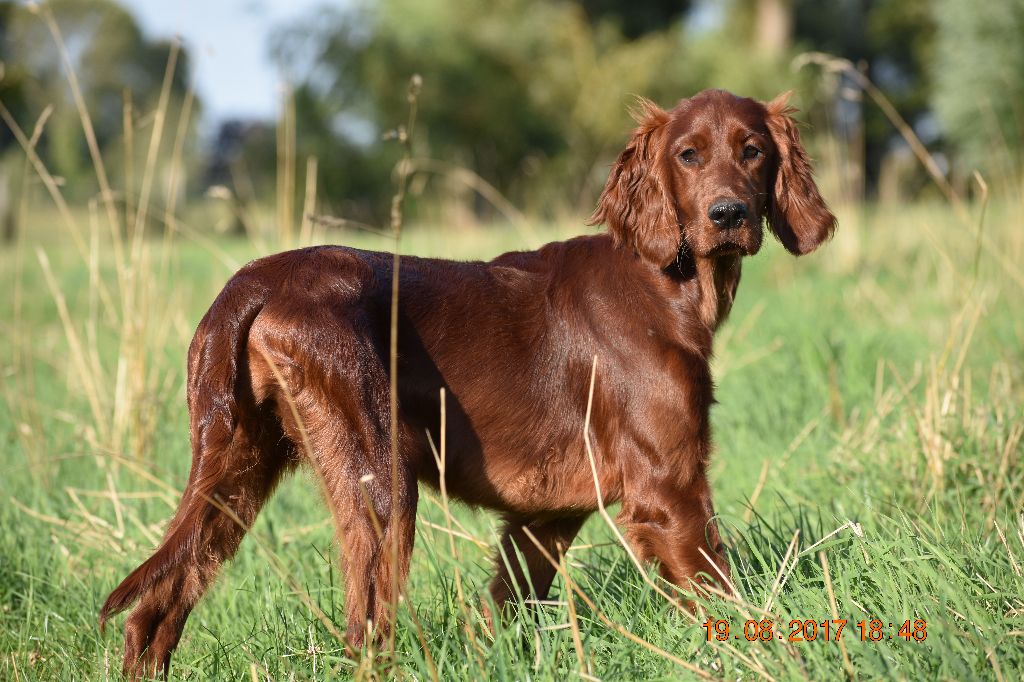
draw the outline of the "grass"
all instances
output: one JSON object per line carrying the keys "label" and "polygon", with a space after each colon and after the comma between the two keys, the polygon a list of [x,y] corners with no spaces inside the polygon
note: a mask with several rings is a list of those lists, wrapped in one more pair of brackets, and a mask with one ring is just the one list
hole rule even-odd
{"label": "grass", "polygon": [[[773,243],[747,263],[737,305],[717,339],[714,486],[717,507],[728,541],[739,600],[706,599],[696,620],[661,598],[659,579],[639,573],[599,517],[592,518],[575,544],[565,569],[576,592],[562,578],[535,616],[521,615],[492,640],[477,619],[476,606],[488,582],[496,525],[490,515],[453,505],[454,536],[437,493],[423,492],[408,597],[396,636],[401,675],[415,678],[484,679],[794,678],[1019,679],[1024,672],[1022,398],[1024,323],[1020,206],[1005,199],[988,208],[977,278],[972,276],[977,233],[942,205],[844,210],[837,239],[820,253],[797,261]],[[243,240],[146,239],[119,259],[107,234],[89,235],[84,258],[43,208],[36,208],[21,244],[0,252],[0,285],[12,294],[0,301],[0,361],[4,400],[0,415],[0,676],[7,680],[116,678],[122,648],[121,619],[100,634],[95,616],[108,591],[154,547],[184,485],[190,461],[183,387],[184,357],[192,329],[234,266],[275,247]],[[350,661],[319,615],[343,630],[343,597],[328,514],[308,473],[301,473],[277,493],[210,594],[193,613],[171,667],[174,678],[325,679],[387,675],[367,662]],[[469,259],[531,245],[521,233],[497,227],[457,233],[411,225],[403,234],[403,251]],[[792,621],[847,619],[841,646],[833,641],[746,641],[743,624],[767,619],[786,637]],[[390,238],[345,231],[313,238],[386,249]],[[585,231],[578,225],[533,226],[532,239],[542,241]],[[883,640],[862,642],[857,621],[882,620]],[[729,639],[707,641],[706,617],[729,622]],[[923,642],[897,636],[905,620],[926,622]],[[131,314],[143,315],[144,327],[124,324]]]}

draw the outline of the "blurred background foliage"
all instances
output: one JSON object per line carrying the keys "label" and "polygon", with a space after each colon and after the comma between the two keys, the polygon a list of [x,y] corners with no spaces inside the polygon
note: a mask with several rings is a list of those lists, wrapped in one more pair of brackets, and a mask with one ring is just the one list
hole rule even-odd
{"label": "blurred background foliage", "polygon": [[[52,15],[60,29],[114,187],[130,202],[134,172],[148,153],[148,131],[160,123],[167,131],[156,154],[163,166],[176,162],[189,180],[173,191],[195,200],[215,185],[237,213],[286,188],[296,214],[303,203],[305,163],[315,157],[318,210],[371,224],[385,223],[399,146],[382,138],[407,116],[406,83],[413,72],[424,76],[414,150],[420,171],[413,182],[413,217],[457,226],[501,218],[480,188],[487,184],[532,218],[554,220],[587,215],[631,124],[626,110],[639,94],[666,106],[705,87],[720,87],[764,100],[790,88],[810,127],[807,137],[831,201],[902,201],[938,192],[895,128],[848,74],[799,64],[798,54],[821,51],[847,60],[878,86],[936,159],[952,185],[966,194],[975,168],[994,186],[1019,192],[1024,109],[1024,0],[833,0],[638,1],[626,4],[609,0],[360,0],[322,9],[278,31],[269,49],[291,87],[281,105],[281,119],[209,121],[196,133],[202,105],[191,94],[188,44],[177,50],[166,121],[153,120],[172,46],[144,35],[130,13],[113,0],[49,0],[44,8],[0,0],[0,100],[27,139],[44,118],[36,149],[69,198],[83,200],[96,196],[98,187],[72,93],[45,15]],[[24,175],[24,153],[9,124],[0,126],[0,207]],[[295,181],[282,185],[281,173],[293,173]]]}
{"label": "blurred background foliage", "polygon": [[[132,15],[113,0],[51,0],[47,4],[66,49],[61,53],[49,26],[35,7],[13,2],[0,2],[0,60],[3,70],[0,82],[0,100],[26,135],[42,122],[44,126],[36,148],[50,172],[62,179],[70,199],[82,199],[96,193],[96,179],[80,117],[68,83],[65,59],[76,75],[112,185],[120,187],[122,195],[130,191],[136,168],[141,168],[146,150],[145,144],[133,145],[131,133],[126,140],[126,128],[139,138],[152,124],[171,49],[170,40],[146,38]],[[191,84],[187,50],[178,50],[169,88],[168,118],[178,122]],[[8,124],[0,127],[0,155],[8,156],[11,151],[20,162],[26,158]],[[194,119],[201,111],[194,108],[189,117]]]}

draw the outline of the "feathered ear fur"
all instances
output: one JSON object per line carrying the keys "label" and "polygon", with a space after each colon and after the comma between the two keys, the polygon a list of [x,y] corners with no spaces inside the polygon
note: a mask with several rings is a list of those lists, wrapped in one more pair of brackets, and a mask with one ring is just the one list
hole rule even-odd
{"label": "feathered ear fur", "polygon": [[617,244],[631,248],[643,258],[661,268],[665,268],[675,260],[680,245],[681,235],[674,205],[659,174],[659,158],[664,148],[665,128],[670,115],[648,100],[640,98],[638,110],[632,113],[639,125],[625,149],[621,152],[612,168],[596,209],[587,223],[591,225],[605,223]]}
{"label": "feathered ear fur", "polygon": [[836,226],[836,220],[825,203],[813,179],[811,162],[802,145],[796,122],[791,115],[798,110],[786,104],[790,94],[786,92],[765,105],[767,112],[766,123],[777,151],[777,166],[771,203],[767,215],[768,226],[788,251],[798,256],[811,252],[832,236]]}

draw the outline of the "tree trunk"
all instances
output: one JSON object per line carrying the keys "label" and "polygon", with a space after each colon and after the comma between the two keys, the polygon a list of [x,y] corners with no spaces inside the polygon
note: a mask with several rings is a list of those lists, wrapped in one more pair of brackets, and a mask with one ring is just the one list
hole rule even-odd
{"label": "tree trunk", "polygon": [[757,51],[764,57],[773,58],[780,58],[784,56],[791,46],[793,26],[792,0],[757,0],[756,5],[755,28],[755,43]]}

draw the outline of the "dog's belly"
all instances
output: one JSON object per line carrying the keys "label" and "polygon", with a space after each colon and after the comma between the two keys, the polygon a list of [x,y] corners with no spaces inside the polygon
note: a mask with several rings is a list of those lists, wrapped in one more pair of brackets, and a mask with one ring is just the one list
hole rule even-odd
{"label": "dog's belly", "polygon": [[[444,456],[445,488],[450,496],[474,506],[480,506],[505,513],[534,517],[575,515],[588,513],[597,509],[598,487],[606,504],[611,504],[621,498],[621,476],[617,467],[598,467],[599,477],[597,486],[581,433],[572,438],[551,438],[552,434],[544,432],[545,423],[527,422],[502,429],[494,429],[493,423],[471,429],[464,415],[447,416]],[[426,429],[409,426],[423,435],[418,459],[418,478],[436,488],[440,487],[440,472],[435,457],[441,441],[436,423]],[[428,429],[434,444],[433,452],[424,434]],[[601,453],[595,452],[595,463],[602,461]]]}
{"label": "dog's belly", "polygon": [[[571,408],[552,399],[510,400],[499,390],[493,391],[500,396],[489,401],[473,392],[448,386],[445,404],[443,463],[445,488],[449,495],[469,504],[511,514],[535,517],[585,514],[597,509],[598,487],[606,504],[621,499],[622,483],[617,458],[602,450],[607,444],[604,438],[593,438],[593,456],[599,474],[597,487],[583,437],[583,405],[578,419],[563,418]],[[439,488],[441,474],[437,459],[441,456],[442,428],[436,389],[415,397],[407,393],[402,403],[410,434],[416,434],[418,452],[412,457],[420,480]]]}
{"label": "dog's belly", "polygon": [[[559,451],[553,448],[533,453],[525,442],[522,447],[493,451],[483,455],[483,468],[487,484],[483,489],[490,499],[482,499],[475,502],[502,511],[533,516],[589,513],[596,509],[598,496],[589,462],[580,448]],[[461,490],[456,485],[456,495],[467,497],[481,492],[479,486]],[[619,486],[613,486],[615,490],[606,490],[610,487],[606,480],[601,492],[608,502],[609,493],[616,493]]]}

